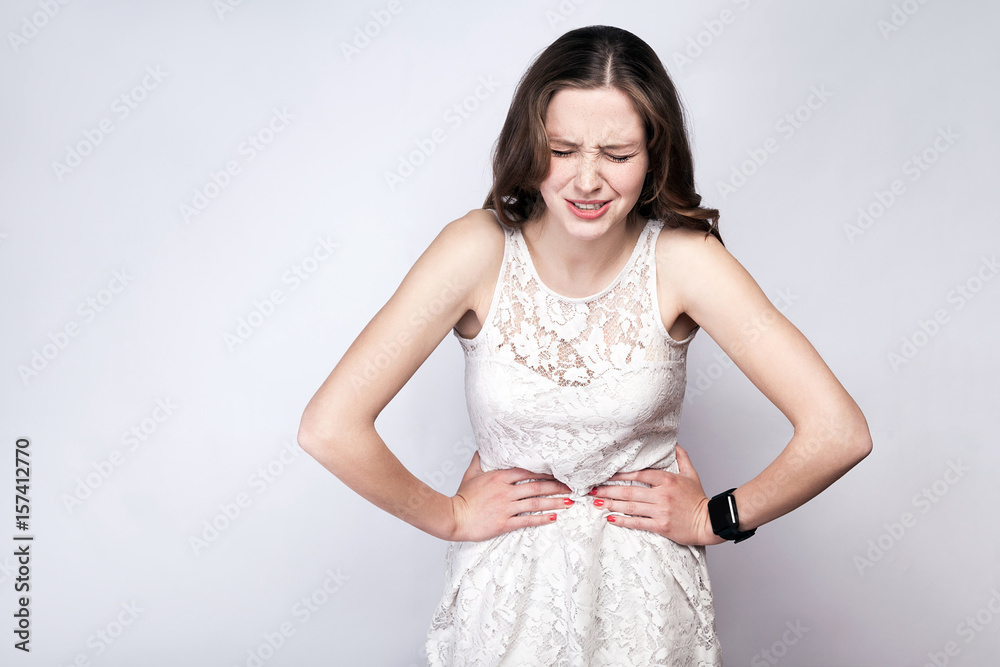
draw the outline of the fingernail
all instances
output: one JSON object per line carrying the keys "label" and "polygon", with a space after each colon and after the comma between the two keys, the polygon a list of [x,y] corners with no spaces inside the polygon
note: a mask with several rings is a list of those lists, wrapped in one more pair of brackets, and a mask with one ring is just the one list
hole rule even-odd
{"label": "fingernail", "polygon": [[596,492],[596,488],[595,488],[591,490],[588,495],[596,495],[597,491]]}
{"label": "fingernail", "polygon": [[555,521],[557,516],[556,514],[552,514],[548,516],[550,521]]}
{"label": "fingernail", "polygon": [[564,500],[564,504],[568,506],[574,504],[574,501],[571,499],[567,498],[565,499]]}
{"label": "fingernail", "polygon": [[609,516],[608,519],[608,521],[613,523],[614,521],[615,523],[616,519],[614,516]]}
{"label": "fingernail", "polygon": [[594,505],[599,507],[604,505],[604,500],[599,498],[594,500]]}

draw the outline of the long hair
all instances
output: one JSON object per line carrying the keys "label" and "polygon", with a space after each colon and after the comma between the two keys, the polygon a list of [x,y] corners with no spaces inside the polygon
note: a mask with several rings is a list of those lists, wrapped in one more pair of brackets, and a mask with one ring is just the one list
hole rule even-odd
{"label": "long hair", "polygon": [[722,242],[718,226],[719,210],[701,206],[701,196],[695,191],[693,161],[684,121],[684,113],[675,88],[659,58],[649,45],[629,31],[609,26],[589,26],[567,32],[552,43],[533,61],[519,82],[504,124],[493,150],[493,185],[482,207],[495,209],[501,220],[514,225],[533,219],[546,209],[539,187],[548,174],[552,157],[543,121],[549,103],[556,92],[564,88],[590,89],[612,87],[627,95],[644,123],[650,166],[639,197],[628,217],[630,222],[641,216],[663,220],[668,227],[684,227],[710,233]]}

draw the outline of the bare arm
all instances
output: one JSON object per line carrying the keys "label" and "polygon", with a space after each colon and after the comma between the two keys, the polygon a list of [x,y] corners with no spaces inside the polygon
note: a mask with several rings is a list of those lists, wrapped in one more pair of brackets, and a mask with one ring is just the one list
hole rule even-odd
{"label": "bare arm", "polygon": [[512,481],[542,477],[514,469],[466,476],[456,498],[440,494],[409,472],[389,449],[373,427],[377,416],[467,311],[474,309],[482,284],[494,287],[496,274],[489,276],[498,235],[502,255],[503,234],[497,227],[492,235],[483,231],[497,225],[489,211],[476,210],[447,225],[415,263],[390,299],[366,326],[307,405],[300,424],[298,439],[300,446],[348,486],[380,508],[434,536],[449,540],[480,539],[518,527],[550,520],[537,515],[514,516],[522,511],[554,508],[556,501],[526,497],[563,492],[565,486],[552,482],[531,482],[514,486]]}
{"label": "bare arm", "polygon": [[[762,472],[733,492],[738,507],[740,530],[751,530],[794,510],[821,492],[869,454],[873,445],[863,413],[806,338],[771,303],[750,275],[714,237],[675,229],[657,256],[657,268],[665,274],[661,284],[669,284],[673,307],[699,324],[758,388],[793,425],[794,435],[781,453]],[[652,490],[639,487],[601,487],[599,496],[612,499],[607,508],[638,515],[618,518],[617,525],[655,531],[684,544],[711,544],[723,541],[712,533],[705,493],[685,451],[678,447],[679,474],[651,470],[617,474],[613,479],[635,479],[654,485]]]}
{"label": "bare arm", "polygon": [[869,454],[873,445],[863,413],[807,339],[771,303],[750,275],[714,237],[686,236],[683,256],[672,275],[682,272],[688,278],[680,280],[680,296],[685,311],[702,326],[752,382],[789,420],[795,433],[780,455],[757,476],[734,490],[742,530],[752,529],[786,514],[816,496]]}

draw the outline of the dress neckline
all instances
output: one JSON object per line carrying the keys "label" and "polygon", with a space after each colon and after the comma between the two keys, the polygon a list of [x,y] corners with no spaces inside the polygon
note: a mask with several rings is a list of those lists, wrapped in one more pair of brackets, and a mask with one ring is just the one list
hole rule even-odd
{"label": "dress neckline", "polygon": [[520,247],[523,251],[524,260],[527,265],[532,276],[537,282],[541,289],[551,295],[560,299],[571,302],[587,302],[602,297],[619,284],[635,263],[642,247],[644,239],[648,233],[652,219],[647,217],[645,225],[638,238],[627,262],[612,281],[605,287],[596,293],[582,297],[570,297],[557,293],[544,283],[537,272],[529,251],[520,226],[515,227]]}

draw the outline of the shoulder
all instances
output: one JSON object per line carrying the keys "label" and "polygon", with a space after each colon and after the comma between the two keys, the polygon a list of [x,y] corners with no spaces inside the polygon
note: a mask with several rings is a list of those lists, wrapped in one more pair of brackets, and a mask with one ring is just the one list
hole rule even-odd
{"label": "shoulder", "polygon": [[473,209],[461,217],[450,222],[442,229],[434,243],[441,246],[440,251],[454,255],[451,260],[463,266],[471,273],[489,272],[490,267],[497,268],[501,262],[505,250],[506,234],[505,229],[492,211],[484,209]]}
{"label": "shoulder", "polygon": [[467,288],[460,291],[467,293],[476,292],[491,278],[495,279],[504,258],[506,231],[492,211],[484,209],[474,209],[446,224],[425,252],[430,264],[437,266],[437,270],[448,272]]}
{"label": "shoulder", "polygon": [[665,273],[673,274],[677,277],[693,274],[698,274],[735,262],[734,258],[716,237],[701,231],[685,228],[670,227],[664,223],[656,240],[655,251],[656,268]]}
{"label": "shoulder", "polygon": [[484,209],[473,209],[461,217],[449,222],[441,232],[441,237],[450,245],[458,249],[472,253],[483,252],[487,254],[498,248],[502,251],[505,243],[505,231],[498,219],[492,211]]}
{"label": "shoulder", "polygon": [[655,263],[657,274],[657,286],[666,301],[675,305],[678,310],[686,312],[697,320],[707,304],[723,303],[731,296],[737,295],[741,298],[757,300],[759,288],[753,278],[742,265],[716,237],[705,232],[683,228],[670,228],[664,225],[657,240],[655,250]]}

